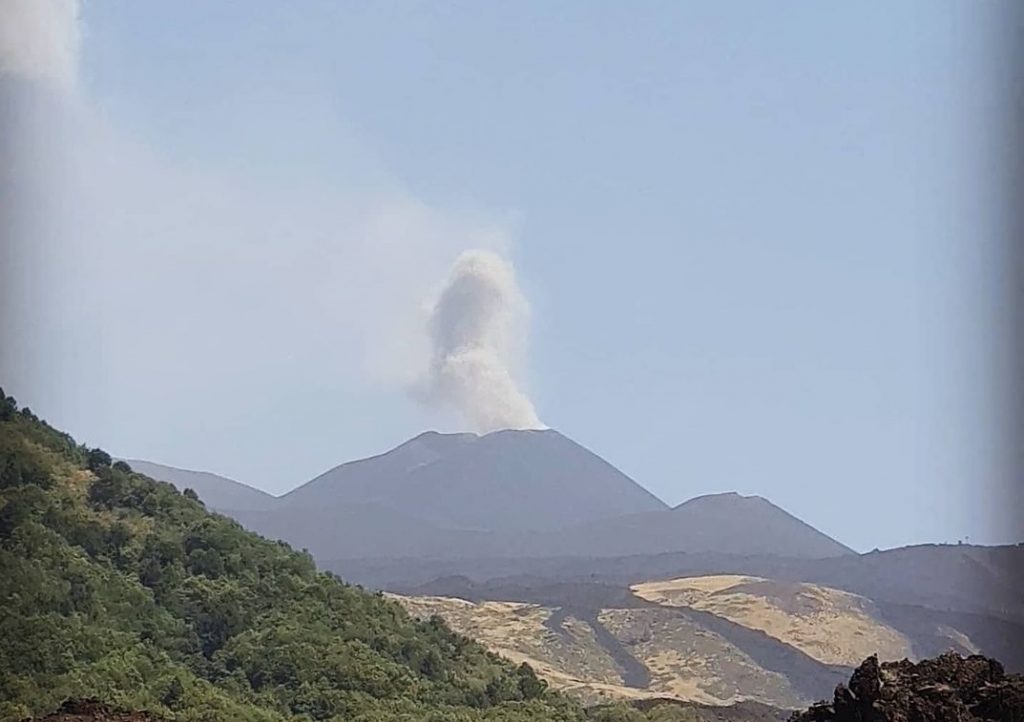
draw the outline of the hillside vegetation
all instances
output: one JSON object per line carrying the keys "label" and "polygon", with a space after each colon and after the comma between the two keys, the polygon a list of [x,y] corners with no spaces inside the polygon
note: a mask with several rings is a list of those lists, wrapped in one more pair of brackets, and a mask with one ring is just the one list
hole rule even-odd
{"label": "hillside vegetation", "polygon": [[611,699],[646,696],[639,690],[629,690],[614,660],[596,637],[594,631],[586,621],[567,615],[555,616],[558,610],[540,605],[514,602],[484,601],[477,603],[455,598],[441,597],[410,597],[390,595],[417,618],[441,617],[457,631],[478,641],[502,657],[519,662],[525,662],[555,688],[566,692],[588,704],[606,703]]}
{"label": "hillside vegetation", "polygon": [[66,697],[95,697],[129,709],[145,709],[170,720],[275,720],[296,719],[494,721],[583,719],[582,709],[547,690],[528,665],[511,664],[451,630],[438,617],[415,621],[397,603],[348,585],[329,573],[318,572],[309,556],[247,532],[231,519],[208,512],[194,494],[138,474],[101,451],[80,446],[0,394],[0,721],[16,720],[54,710]]}

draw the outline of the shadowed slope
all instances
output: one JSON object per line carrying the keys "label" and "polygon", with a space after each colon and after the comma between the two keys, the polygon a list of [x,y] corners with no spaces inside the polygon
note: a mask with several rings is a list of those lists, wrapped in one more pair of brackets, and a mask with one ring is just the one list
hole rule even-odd
{"label": "shadowed slope", "polygon": [[666,509],[665,504],[599,457],[555,431],[508,431],[482,435],[425,433],[383,455],[339,466],[282,497],[282,507],[292,513],[300,509],[358,503],[372,503],[444,528],[510,532],[556,528],[623,514]]}
{"label": "shadowed slope", "polygon": [[744,556],[761,555],[795,558],[826,558],[853,554],[852,550],[761,497],[726,493],[697,497],[669,510],[623,515],[582,524],[547,536],[532,536],[523,540],[523,556],[575,555],[579,556],[606,557],[673,552],[732,554]]}

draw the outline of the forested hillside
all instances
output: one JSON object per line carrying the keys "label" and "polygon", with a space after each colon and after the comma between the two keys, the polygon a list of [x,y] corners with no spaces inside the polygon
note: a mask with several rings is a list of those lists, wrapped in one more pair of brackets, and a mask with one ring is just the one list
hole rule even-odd
{"label": "forested hillside", "polygon": [[583,719],[580,708],[549,692],[528,666],[513,666],[453,632],[439,619],[415,621],[397,604],[316,570],[309,556],[247,532],[231,519],[208,512],[192,493],[143,476],[99,450],[82,447],[0,393],[0,720],[16,720],[50,711],[67,697],[95,697],[123,707],[148,710],[172,720],[274,720],[293,719],[496,721]]}

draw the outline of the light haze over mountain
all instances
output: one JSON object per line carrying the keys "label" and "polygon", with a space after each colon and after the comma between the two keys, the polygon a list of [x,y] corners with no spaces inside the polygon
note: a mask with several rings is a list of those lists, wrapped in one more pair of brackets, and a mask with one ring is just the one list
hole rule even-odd
{"label": "light haze over mountain", "polygon": [[[1004,42],[1011,37],[1001,4],[912,1],[887,8],[883,23],[876,5],[799,3],[780,13],[752,3],[663,3],[639,13],[631,4],[570,3],[555,14],[545,2],[471,5],[313,3],[305,13],[271,0],[228,6],[204,3],[77,3],[11,2],[2,55],[5,133],[0,170],[18,213],[0,218],[11,245],[3,302],[17,343],[0,348],[0,375],[11,392],[87,442],[119,454],[223,472],[277,494],[343,459],[364,457],[427,428],[495,427],[495,418],[568,430],[672,505],[707,491],[762,495],[859,549],[938,540],[1016,541],[1016,529],[996,527],[1002,481],[1017,478],[1001,461],[1001,393],[992,393],[1005,300],[1001,203],[1015,208],[1004,110],[1020,86]],[[497,304],[509,333],[478,336],[471,351],[438,343],[438,296],[468,250],[495,254],[515,267],[514,289],[529,308]],[[501,381],[510,416],[462,402],[468,389],[493,389]],[[188,43],[167,28],[189,28]]]}
{"label": "light haze over mountain", "polygon": [[246,511],[268,508],[276,500],[272,495],[247,485],[212,473],[186,470],[147,461],[128,459],[127,462],[133,469],[154,479],[169,482],[181,490],[191,487],[210,508]]}
{"label": "light haze over mountain", "polygon": [[288,509],[312,508],[350,503],[375,503],[447,528],[489,531],[542,531],[625,514],[664,509],[666,504],[607,462],[553,430],[534,431],[499,431],[484,435],[425,433],[381,456],[339,466],[280,498]]}
{"label": "light haze over mountain", "polygon": [[204,501],[260,533],[306,548],[321,560],[361,558],[601,557],[678,552],[787,556],[798,559],[848,555],[851,550],[764,499],[731,493],[701,496],[672,509],[633,480],[595,454],[552,429],[542,430],[504,430],[483,435],[425,432],[384,454],[340,465],[276,499],[259,493],[244,494],[245,487],[231,480],[137,462],[140,470],[181,487],[195,481],[203,487],[194,487]]}

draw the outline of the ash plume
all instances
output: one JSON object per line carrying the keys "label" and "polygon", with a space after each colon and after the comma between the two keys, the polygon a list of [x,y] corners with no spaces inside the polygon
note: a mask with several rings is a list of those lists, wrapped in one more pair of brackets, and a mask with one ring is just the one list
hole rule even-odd
{"label": "ash plume", "polygon": [[79,38],[78,23],[79,5],[77,0],[0,0],[0,76],[47,81],[66,87],[72,86],[76,80]]}
{"label": "ash plume", "polygon": [[[452,297],[438,304],[434,344],[421,306],[464,248],[504,249],[511,245],[507,218],[488,211],[438,206],[413,195],[334,107],[303,98],[297,105],[291,87],[272,84],[202,114],[224,154],[184,159],[151,136],[120,125],[120,114],[103,107],[79,78],[79,46],[93,42],[86,5],[75,0],[0,0],[0,337],[19,341],[0,345],[0,376],[6,389],[73,428],[91,429],[92,443],[151,456],[177,457],[198,468],[223,464],[222,451],[199,426],[171,439],[159,429],[193,415],[197,397],[223,418],[261,418],[280,408],[281,397],[254,388],[297,389],[286,403],[302,408],[308,393],[328,393],[323,402],[344,405],[351,394],[390,394],[411,388],[464,411],[474,429],[537,425],[536,414],[514,384],[515,325],[526,313],[509,268],[490,327],[504,324],[508,332],[482,332],[483,340],[443,352],[440,345],[465,329]],[[250,454],[243,445],[270,446],[258,435],[280,436],[267,425],[236,446],[236,474],[268,485],[294,472],[284,459],[304,458],[310,472],[333,463],[336,449],[313,434],[289,434],[289,454]],[[278,148],[297,156],[323,158],[325,162],[280,174]],[[247,158],[244,171],[218,158]],[[283,109],[267,116],[251,112],[255,106]],[[139,99],[125,90],[124,108]],[[295,133],[296,126],[331,131]],[[97,283],[96,278],[118,278],[118,283]]]}
{"label": "ash plume", "polygon": [[543,427],[531,401],[518,386],[514,377],[518,347],[524,334],[527,304],[517,284],[513,267],[498,254],[488,251],[473,250],[464,252],[457,258],[431,311],[429,326],[431,357],[425,386],[426,396],[429,401],[454,407],[473,430],[482,433],[508,428],[525,429]]}

